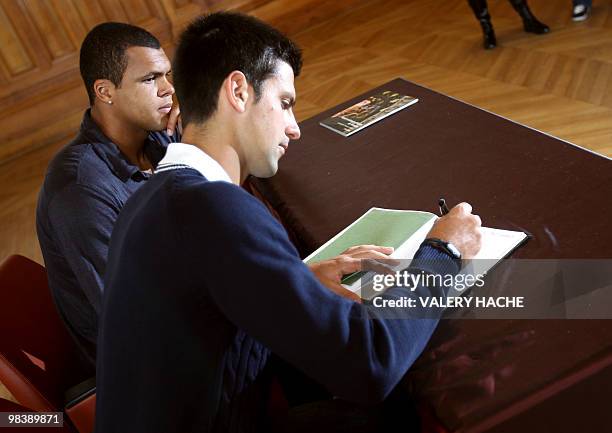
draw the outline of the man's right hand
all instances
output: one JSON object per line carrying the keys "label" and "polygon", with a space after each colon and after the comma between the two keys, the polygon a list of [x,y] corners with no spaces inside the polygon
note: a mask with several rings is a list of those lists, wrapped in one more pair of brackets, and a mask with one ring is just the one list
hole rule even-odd
{"label": "man's right hand", "polygon": [[477,254],[481,246],[481,220],[479,216],[472,214],[472,207],[470,204],[463,202],[452,208],[448,214],[440,217],[435,223],[426,238],[437,238],[453,244],[461,253],[463,259],[471,259]]}
{"label": "man's right hand", "polygon": [[173,96],[173,104],[170,112],[168,117],[168,121],[166,127],[166,134],[170,137],[174,134],[177,129],[182,133],[182,123],[180,115],[180,107],[177,101],[175,96]]}

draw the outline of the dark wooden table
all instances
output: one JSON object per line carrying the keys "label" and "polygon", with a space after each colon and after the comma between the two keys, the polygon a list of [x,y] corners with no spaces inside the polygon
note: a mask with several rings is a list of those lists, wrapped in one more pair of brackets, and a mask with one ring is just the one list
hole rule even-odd
{"label": "dark wooden table", "polygon": [[[388,89],[419,98],[420,102],[346,139],[318,125],[320,120],[364,98],[359,97],[301,123],[302,139],[291,143],[287,155],[281,160],[279,173],[271,179],[251,179],[252,185],[277,212],[304,257],[373,206],[437,212],[437,199],[444,196],[450,204],[468,200],[487,226],[527,231],[534,237],[514,254],[515,259],[575,259],[612,258],[612,160],[399,78],[367,93]],[[443,320],[426,350],[404,379],[403,383],[431,407],[439,420],[450,431],[480,432],[485,431],[612,431],[612,424],[606,424],[612,399],[612,320]]]}

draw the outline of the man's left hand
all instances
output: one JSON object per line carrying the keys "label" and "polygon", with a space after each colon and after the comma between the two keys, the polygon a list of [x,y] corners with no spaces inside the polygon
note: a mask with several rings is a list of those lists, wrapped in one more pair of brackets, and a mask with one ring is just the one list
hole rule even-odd
{"label": "man's left hand", "polygon": [[[363,270],[363,263],[375,263],[376,260],[383,260],[387,262],[390,260],[389,255],[395,250],[391,247],[387,247],[372,245],[361,245],[349,248],[338,256],[334,258],[314,263],[308,265],[315,276],[320,282],[333,292],[348,299],[361,303],[361,298],[356,294],[346,289],[341,283],[342,276]],[[382,263],[380,266],[385,267]]]}

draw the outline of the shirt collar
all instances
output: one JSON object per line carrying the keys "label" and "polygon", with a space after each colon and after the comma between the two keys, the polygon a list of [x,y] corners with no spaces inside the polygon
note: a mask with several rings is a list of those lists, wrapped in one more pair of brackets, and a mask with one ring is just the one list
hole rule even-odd
{"label": "shirt collar", "polygon": [[209,181],[223,181],[231,183],[231,179],[228,174],[218,162],[203,151],[194,145],[176,142],[169,144],[165,155],[156,168],[155,173],[181,168],[191,168],[197,171]]}
{"label": "shirt collar", "polygon": [[111,171],[120,179],[124,182],[131,178],[138,180],[146,179],[147,176],[140,171],[138,167],[130,162],[120,150],[101,130],[91,117],[90,108],[84,114],[80,129],[80,133],[86,141],[93,144],[93,148],[100,159],[104,161]]}

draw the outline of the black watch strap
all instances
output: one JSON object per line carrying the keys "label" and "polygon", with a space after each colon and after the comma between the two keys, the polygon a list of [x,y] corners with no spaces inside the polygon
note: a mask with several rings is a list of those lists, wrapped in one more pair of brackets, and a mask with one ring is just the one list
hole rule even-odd
{"label": "black watch strap", "polygon": [[423,241],[422,245],[428,245],[445,253],[458,262],[458,263],[461,268],[461,254],[459,250],[455,246],[450,243],[437,238],[428,238]]}

